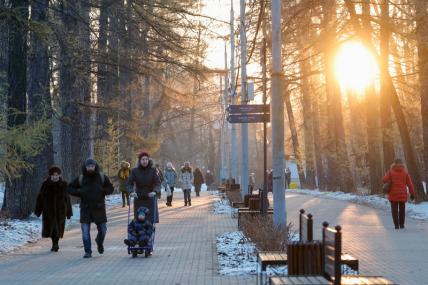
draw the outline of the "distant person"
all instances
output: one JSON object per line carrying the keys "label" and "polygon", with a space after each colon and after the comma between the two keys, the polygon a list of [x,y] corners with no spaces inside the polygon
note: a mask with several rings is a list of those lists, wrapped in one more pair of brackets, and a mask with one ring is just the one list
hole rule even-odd
{"label": "distant person", "polygon": [[[156,163],[155,165],[155,169],[157,170],[160,182],[161,187],[162,186],[164,182],[164,175],[161,169],[159,164]],[[161,197],[161,192],[160,190],[158,194],[157,193],[159,200]]]}
{"label": "distant person", "polygon": [[168,162],[164,173],[165,183],[165,187],[169,187],[171,192],[171,196],[167,196],[167,200],[166,205],[170,207],[172,206],[173,194],[178,178],[177,172],[176,171],[171,162]]}
{"label": "distant person", "polygon": [[184,206],[191,206],[191,190],[193,182],[193,176],[192,169],[189,162],[185,162],[183,167],[181,168],[179,178],[183,191],[184,197],[184,202],[185,202]]}
{"label": "distant person", "polygon": [[267,170],[267,184],[268,192],[272,192],[273,190],[273,170],[271,169],[272,170]]}
{"label": "distant person", "polygon": [[211,174],[210,170],[207,170],[205,177],[205,183],[207,186],[207,190],[208,190],[212,191],[211,186],[214,182],[214,177],[212,173]]}
{"label": "distant person", "polygon": [[48,171],[49,175],[42,185],[36,201],[35,214],[38,217],[43,214],[42,223],[42,238],[51,238],[52,242],[51,251],[56,252],[59,250],[59,239],[63,237],[65,225],[65,218],[70,219],[73,214],[69,196],[67,193],[67,182],[61,178],[61,169],[57,166],[51,166]]}
{"label": "distant person", "polygon": [[251,173],[249,177],[249,184],[250,190],[249,188],[250,192],[248,193],[252,194],[256,183],[255,178],[255,173]]}
{"label": "distant person", "polygon": [[290,167],[286,167],[285,172],[285,183],[286,189],[290,189],[291,179],[291,172],[289,168]]}
{"label": "distant person", "polygon": [[125,199],[126,201],[126,205],[128,206],[130,205],[129,200],[129,192],[127,191],[126,184],[128,180],[130,173],[130,163],[126,161],[122,161],[121,163],[121,167],[118,173],[119,185],[119,190],[122,196],[122,207],[125,207]]}
{"label": "distant person", "polygon": [[83,257],[88,258],[92,257],[90,229],[92,223],[96,224],[98,233],[95,240],[97,244],[97,249],[100,254],[104,254],[104,247],[103,245],[107,230],[107,219],[105,203],[105,196],[114,193],[114,188],[108,177],[100,171],[99,167],[95,160],[88,158],[82,167],[82,174],[80,175],[72,181],[68,188],[69,194],[80,198],[80,219],[83,243],[85,253]]}
{"label": "distant person", "polygon": [[197,167],[196,167],[193,173],[194,184],[196,196],[199,197],[200,195],[201,187],[204,182],[204,178],[202,173],[201,170]]}
{"label": "distant person", "polygon": [[390,180],[390,188],[388,194],[388,198],[390,202],[391,206],[391,211],[394,224],[396,229],[403,229],[405,226],[405,204],[408,199],[407,186],[410,193],[410,199],[413,200],[415,199],[414,192],[414,187],[411,178],[409,174],[405,169],[402,159],[395,159],[390,169],[383,178],[383,182],[386,183]]}

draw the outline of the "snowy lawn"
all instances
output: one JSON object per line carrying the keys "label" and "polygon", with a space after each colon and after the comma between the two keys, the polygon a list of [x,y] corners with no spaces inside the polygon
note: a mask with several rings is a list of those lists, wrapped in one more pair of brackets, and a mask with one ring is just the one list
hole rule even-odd
{"label": "snowy lawn", "polygon": [[[321,192],[318,190],[294,189],[292,190],[286,190],[287,193],[296,193],[309,195],[322,198],[333,199],[351,202],[368,206],[378,209],[386,210],[390,211],[390,205],[389,201],[385,198],[377,195],[358,195],[350,193],[336,192]],[[406,208],[406,212],[408,216],[415,219],[424,220],[428,220],[428,202],[424,202],[419,204],[407,203]]]}
{"label": "snowy lawn", "polygon": [[[14,250],[28,243],[33,243],[41,238],[42,218],[37,218],[33,213],[30,217],[24,220],[9,219],[0,221],[0,254],[4,254]],[[73,215],[70,220],[66,220],[66,231],[73,224],[79,223],[80,215],[80,209],[78,203],[73,206]],[[106,196],[106,208],[112,208],[121,205],[122,201],[120,194]],[[0,197],[3,192],[0,190]]]}
{"label": "snowy lawn", "polygon": [[214,201],[213,211],[215,215],[222,214],[227,214],[231,215],[238,211],[237,210],[230,206],[228,199],[218,196]]}

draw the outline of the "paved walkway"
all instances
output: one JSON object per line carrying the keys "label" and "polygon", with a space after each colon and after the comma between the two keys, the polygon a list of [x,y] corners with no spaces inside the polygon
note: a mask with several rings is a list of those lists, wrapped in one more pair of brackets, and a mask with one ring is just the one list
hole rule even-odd
{"label": "paved walkway", "polygon": [[[7,256],[0,257],[0,284],[143,284],[249,284],[256,284],[255,277],[227,277],[219,275],[215,245],[215,236],[228,231],[235,231],[237,227],[236,219],[232,219],[227,215],[212,215],[212,196],[205,192],[199,199],[193,198],[191,207],[184,207],[179,193],[173,208],[166,208],[161,200],[160,216],[161,222],[157,227],[156,248],[153,256],[147,259],[141,257],[134,259],[129,257],[123,244],[123,239],[126,234],[127,212],[124,208],[116,208],[109,211],[109,220],[105,254],[101,256],[95,251],[92,259],[82,259],[83,249],[78,224],[66,233],[66,238],[60,241],[60,252],[50,253],[50,241],[44,240],[28,246]],[[425,265],[428,257],[428,247],[426,242],[428,222],[407,219],[406,229],[396,231],[393,227],[389,213],[346,202],[316,198],[304,195],[288,194],[287,199],[288,220],[297,225],[298,210],[303,207],[315,216],[315,237],[320,238],[322,220],[328,220],[332,225],[339,224],[343,227],[344,250],[360,259],[361,273],[385,276],[400,284],[407,285],[415,284],[419,285],[428,284],[428,272]]]}
{"label": "paved walkway", "polygon": [[[206,285],[223,284],[255,284],[256,276],[234,277],[219,276],[218,271],[215,236],[228,231],[234,231],[238,228],[236,219],[232,220],[229,215],[212,215],[212,201],[214,197],[205,192],[202,197],[197,199],[193,197],[191,207],[183,207],[182,193],[176,193],[177,200],[173,202],[174,207],[166,208],[164,198],[160,202],[160,222],[157,226],[154,255],[148,258],[140,257],[133,259],[128,255],[123,240],[126,236],[127,216],[127,208],[116,208],[108,211],[108,228],[104,254],[99,256],[93,244],[93,259],[83,259],[83,251],[79,225],[74,226],[72,230],[65,233],[65,239],[60,240],[60,251],[56,253],[50,253],[50,240],[46,239],[24,248],[6,257],[0,257],[0,284],[67,284],[80,285],[89,284],[94,285],[157,284],[179,285],[198,284]],[[94,225],[91,236],[94,240],[96,232]]]}

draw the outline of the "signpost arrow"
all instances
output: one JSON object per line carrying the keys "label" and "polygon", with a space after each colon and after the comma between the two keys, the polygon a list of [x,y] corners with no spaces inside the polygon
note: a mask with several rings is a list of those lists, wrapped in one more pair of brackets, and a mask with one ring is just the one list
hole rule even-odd
{"label": "signpost arrow", "polygon": [[255,123],[270,122],[270,114],[230,114],[227,119],[229,123]]}
{"label": "signpost arrow", "polygon": [[268,104],[252,104],[250,105],[230,105],[227,109],[227,111],[231,114],[236,114],[243,113],[247,114],[250,113],[269,113],[270,111],[270,105]]}

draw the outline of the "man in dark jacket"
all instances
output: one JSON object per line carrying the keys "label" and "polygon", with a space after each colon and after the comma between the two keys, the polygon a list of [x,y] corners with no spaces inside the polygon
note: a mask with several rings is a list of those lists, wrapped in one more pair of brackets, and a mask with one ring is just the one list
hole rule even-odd
{"label": "man in dark jacket", "polygon": [[204,182],[204,178],[202,173],[198,167],[196,167],[193,173],[194,181],[195,192],[197,197],[199,197],[200,196],[201,186]]}
{"label": "man in dark jacket", "polygon": [[107,221],[105,202],[105,196],[113,193],[114,188],[108,177],[101,172],[100,173],[99,167],[95,161],[91,158],[87,159],[82,167],[82,173],[80,176],[73,180],[68,189],[69,194],[81,198],[80,207],[80,220],[85,253],[84,258],[88,258],[92,257],[90,230],[91,223],[96,223],[98,232],[96,239],[97,247],[99,253],[102,254],[104,250],[103,244],[107,229],[106,225]]}
{"label": "man in dark jacket", "polygon": [[138,163],[137,167],[133,168],[127,183],[127,188],[134,200],[134,216],[137,220],[137,209],[141,207],[145,207],[149,209],[149,221],[154,224],[159,222],[156,194],[157,196],[160,192],[160,179],[157,170],[153,167],[153,163],[148,153],[146,152],[141,152],[138,157]]}

